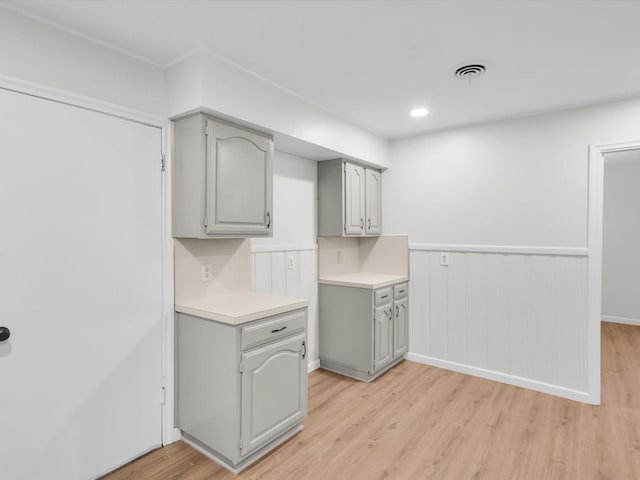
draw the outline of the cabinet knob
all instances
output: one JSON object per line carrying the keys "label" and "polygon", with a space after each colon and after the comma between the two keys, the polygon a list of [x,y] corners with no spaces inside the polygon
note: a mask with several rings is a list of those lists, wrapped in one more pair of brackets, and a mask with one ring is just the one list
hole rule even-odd
{"label": "cabinet knob", "polygon": [[6,327],[0,327],[0,342],[6,341],[10,336],[10,330]]}

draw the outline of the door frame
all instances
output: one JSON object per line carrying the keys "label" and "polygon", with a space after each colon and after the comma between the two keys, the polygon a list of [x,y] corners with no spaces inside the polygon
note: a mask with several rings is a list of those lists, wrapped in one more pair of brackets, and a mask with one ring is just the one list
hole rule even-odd
{"label": "door frame", "polygon": [[[162,258],[161,264],[162,272],[162,322],[161,369],[162,375],[158,387],[158,393],[161,404],[161,440],[163,445],[177,441],[180,437],[180,431],[174,427],[174,313],[173,286],[173,240],[171,234],[171,152],[172,124],[168,119],[79,94],[5,75],[0,75],[0,89],[27,95],[116,117],[125,120],[157,128],[161,130],[161,152],[164,158],[164,169],[161,173],[161,226],[162,236],[161,240]],[[162,159],[158,158],[158,168],[161,168]]]}
{"label": "door frame", "polygon": [[588,403],[599,405],[601,401],[601,313],[603,241],[604,168],[604,154],[632,150],[640,149],[640,139],[639,140],[613,143],[602,143],[589,145],[588,168],[588,303],[587,308],[588,330]]}

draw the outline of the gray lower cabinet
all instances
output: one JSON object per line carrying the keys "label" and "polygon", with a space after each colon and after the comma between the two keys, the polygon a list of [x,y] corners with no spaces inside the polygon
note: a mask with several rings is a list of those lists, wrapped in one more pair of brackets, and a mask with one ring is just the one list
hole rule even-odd
{"label": "gray lower cabinet", "polygon": [[184,314],[177,314],[177,426],[182,432],[184,440],[233,472],[237,473],[300,430],[307,413],[307,383],[306,338],[307,308],[235,326]]}
{"label": "gray lower cabinet", "polygon": [[319,342],[320,366],[326,369],[365,381],[372,380],[400,361],[408,350],[408,283],[403,283],[375,290],[343,286],[319,284]]}

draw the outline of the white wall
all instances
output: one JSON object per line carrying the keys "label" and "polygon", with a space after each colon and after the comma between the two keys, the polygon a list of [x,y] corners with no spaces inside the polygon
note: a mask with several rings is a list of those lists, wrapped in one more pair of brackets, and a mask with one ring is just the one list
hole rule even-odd
{"label": "white wall", "polygon": [[68,91],[155,115],[164,115],[166,111],[166,95],[163,69],[50,26],[0,7],[0,74]]}
{"label": "white wall", "polygon": [[604,319],[640,324],[640,166],[640,151],[605,154],[604,171],[604,208],[602,290],[602,313]]}
{"label": "white wall", "polygon": [[639,137],[640,99],[625,101],[496,123],[446,131],[392,142],[390,149],[392,167],[383,176],[383,208],[385,233],[410,233],[413,243],[551,246],[585,247],[587,240],[587,148],[590,143],[610,143]]}
{"label": "white wall", "polygon": [[[390,152],[392,167],[383,174],[383,209],[385,234],[409,233],[410,237],[412,290],[411,329],[411,352],[416,359],[572,398],[587,400],[587,345],[586,278],[588,147],[589,143],[610,143],[640,138],[640,99],[626,101],[441,132],[392,142]],[[448,248],[461,250],[450,255],[450,267],[440,267],[437,251]],[[572,255],[562,255],[560,246],[571,248]]]}
{"label": "white wall", "polygon": [[[317,193],[317,165],[315,161],[277,151],[274,156],[273,238],[252,238],[252,281],[254,291],[306,298],[310,301],[308,327],[309,361],[310,367],[315,367],[318,359],[317,328]],[[288,257],[294,258],[294,268],[288,269]]]}
{"label": "white wall", "polygon": [[194,55],[169,68],[167,73],[168,95],[168,112],[171,117],[204,107],[218,113],[240,119],[246,122],[337,152],[344,156],[361,160],[382,167],[389,167],[387,140],[352,125],[325,111],[245,71],[209,54],[202,52]]}

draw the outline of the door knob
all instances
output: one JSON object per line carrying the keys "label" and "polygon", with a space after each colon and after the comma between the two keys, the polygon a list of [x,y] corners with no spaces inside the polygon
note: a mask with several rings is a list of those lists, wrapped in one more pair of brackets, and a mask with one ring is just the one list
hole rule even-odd
{"label": "door knob", "polygon": [[6,327],[0,327],[0,342],[5,341],[10,337],[10,330]]}

